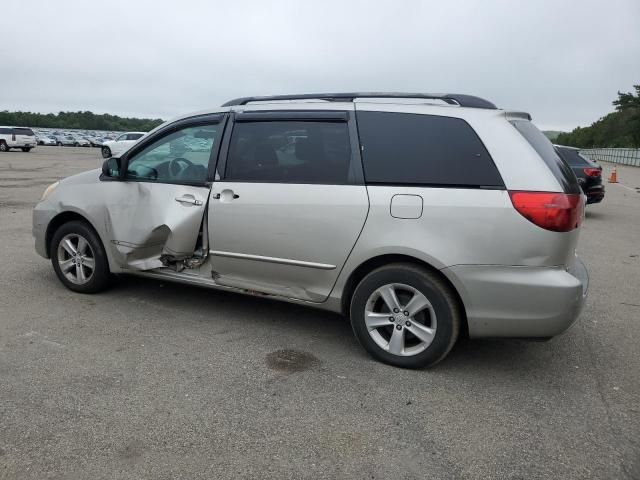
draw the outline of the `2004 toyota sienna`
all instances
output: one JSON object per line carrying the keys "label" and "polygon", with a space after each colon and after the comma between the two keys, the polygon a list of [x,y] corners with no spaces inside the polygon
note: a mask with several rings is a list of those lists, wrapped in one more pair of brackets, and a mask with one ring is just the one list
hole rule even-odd
{"label": "2004 toyota sienna", "polygon": [[453,94],[337,93],[240,98],[217,108],[171,120],[146,135],[119,158],[108,158],[101,168],[60,180],[46,189],[32,216],[36,251],[50,260],[61,283],[75,292],[92,293],[106,289],[112,274],[126,273],[263,296],[318,307],[348,315],[358,341],[376,359],[402,367],[428,367],[445,357],[461,333],[474,337],[549,338],[566,330],[579,315],[587,292],[587,272],[575,253],[585,203],[575,176],[526,113],[499,110],[490,102],[474,96]]}

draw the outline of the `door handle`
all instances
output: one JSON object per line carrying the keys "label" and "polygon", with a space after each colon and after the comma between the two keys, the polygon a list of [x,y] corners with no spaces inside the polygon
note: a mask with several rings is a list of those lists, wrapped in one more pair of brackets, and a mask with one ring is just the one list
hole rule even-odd
{"label": "door handle", "polygon": [[190,195],[185,195],[180,197],[176,197],[175,200],[176,201],[182,204],[190,204],[194,205],[199,206],[203,205],[203,201],[197,200],[194,196]]}
{"label": "door handle", "polygon": [[212,195],[213,200],[214,199],[221,199],[224,203],[225,201],[229,201],[232,199],[238,199],[239,195],[234,193],[233,190],[228,189],[224,189],[221,193],[216,193]]}

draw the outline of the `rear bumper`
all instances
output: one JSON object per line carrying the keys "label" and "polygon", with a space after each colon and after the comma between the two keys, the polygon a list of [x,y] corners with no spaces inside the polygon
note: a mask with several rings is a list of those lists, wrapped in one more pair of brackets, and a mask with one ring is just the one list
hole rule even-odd
{"label": "rear bumper", "polygon": [[576,257],[573,265],[569,269],[550,267],[478,266],[468,265],[450,267],[442,271],[453,281],[462,298],[466,311],[470,337],[475,338],[487,337],[546,338],[560,334],[570,327],[578,317],[586,300],[589,280],[587,271],[583,263]]}
{"label": "rear bumper", "polygon": [[605,192],[604,185],[596,185],[586,188],[584,192],[587,197],[587,204],[600,202],[604,198]]}

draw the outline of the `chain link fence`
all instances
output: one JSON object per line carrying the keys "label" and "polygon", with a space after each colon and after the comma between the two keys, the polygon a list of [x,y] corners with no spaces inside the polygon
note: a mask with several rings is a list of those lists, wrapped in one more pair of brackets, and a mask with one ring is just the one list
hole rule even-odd
{"label": "chain link fence", "polygon": [[586,149],[580,150],[580,153],[592,160],[597,161],[611,162],[617,164],[628,165],[640,167],[640,149],[620,148],[599,148],[595,149]]}

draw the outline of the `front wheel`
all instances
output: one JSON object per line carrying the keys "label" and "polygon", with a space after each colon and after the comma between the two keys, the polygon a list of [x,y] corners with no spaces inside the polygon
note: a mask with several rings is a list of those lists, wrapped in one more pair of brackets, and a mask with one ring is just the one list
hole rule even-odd
{"label": "front wheel", "polygon": [[24,152],[28,152],[32,149],[29,147],[23,147],[22,150]]}
{"label": "front wheel", "polygon": [[385,363],[404,368],[420,368],[432,366],[444,358],[454,345],[459,333],[462,316],[462,312],[455,294],[449,285],[434,273],[424,268],[411,264],[391,264],[377,269],[368,274],[358,285],[351,300],[350,313],[352,327],[359,342],[373,357]]}
{"label": "front wheel", "polygon": [[57,146],[61,147],[62,146],[63,146],[62,142],[57,142]]}
{"label": "front wheel", "polygon": [[104,159],[111,157],[111,152],[109,147],[102,147],[101,152]]}
{"label": "front wheel", "polygon": [[95,293],[103,290],[109,285],[110,275],[107,257],[103,246],[96,234],[87,224],[79,221],[73,221],[62,225],[54,234],[50,244],[51,259],[53,267],[60,281],[71,290],[82,293]]}
{"label": "front wheel", "polygon": [[9,151],[9,148],[5,141],[0,141],[0,151],[5,152]]}

